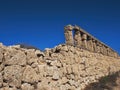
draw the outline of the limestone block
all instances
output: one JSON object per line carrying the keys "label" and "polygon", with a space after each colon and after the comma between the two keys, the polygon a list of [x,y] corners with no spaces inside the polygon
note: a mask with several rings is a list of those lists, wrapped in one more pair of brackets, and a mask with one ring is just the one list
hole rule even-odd
{"label": "limestone block", "polygon": [[28,66],[26,66],[25,71],[24,69],[22,81],[30,83],[33,83],[38,82],[39,78],[38,74],[36,72],[32,67]]}
{"label": "limestone block", "polygon": [[68,74],[67,73],[67,70],[65,65],[63,64],[64,65],[61,71],[63,74],[64,75]]}
{"label": "limestone block", "polygon": [[64,84],[69,81],[68,80],[66,77],[62,77],[61,82],[63,84]]}
{"label": "limestone block", "polygon": [[90,76],[97,74],[95,73],[96,71],[95,72],[95,67],[91,67],[93,66],[90,67],[86,69],[86,73]]}
{"label": "limestone block", "polygon": [[97,52],[97,47],[95,41],[93,39],[93,48],[94,52]]}
{"label": "limestone block", "polygon": [[0,62],[4,61],[3,60],[3,54],[0,49]]}
{"label": "limestone block", "polygon": [[0,45],[0,51],[2,55],[4,52],[6,52],[7,48],[6,46],[2,45]]}
{"label": "limestone block", "polygon": [[78,71],[81,72],[79,71],[85,70],[85,65],[81,64],[78,66]]}
{"label": "limestone block", "polygon": [[85,86],[86,87],[85,83],[81,83],[80,86],[80,90],[84,90]]}
{"label": "limestone block", "polygon": [[70,86],[71,88],[70,84],[67,83],[65,84],[66,90],[69,90]]}
{"label": "limestone block", "polygon": [[51,88],[53,89],[51,90],[59,90],[59,87],[55,86]]}
{"label": "limestone block", "polygon": [[30,64],[37,63],[38,59],[39,58],[29,58],[31,59],[27,60],[27,64],[32,65]]}
{"label": "limestone block", "polygon": [[67,59],[67,56],[64,60],[64,63],[68,64],[66,65],[71,65],[73,63],[71,62],[76,62],[72,60],[74,59],[73,58],[69,56]]}
{"label": "limestone block", "polygon": [[51,50],[52,49],[46,48],[45,49],[44,53],[46,57],[47,56],[50,56]]}
{"label": "limestone block", "polygon": [[60,51],[62,49],[62,45],[59,45],[54,48],[56,49],[54,53],[57,51]]}
{"label": "limestone block", "polygon": [[71,47],[70,46],[69,51],[74,52],[75,51],[75,47]]}
{"label": "limestone block", "polygon": [[45,69],[46,75],[49,76],[53,76],[54,71],[54,67],[49,67],[48,65]]}
{"label": "limestone block", "polygon": [[37,69],[39,64],[38,63],[33,63],[32,62],[31,67],[35,69],[36,67]]}
{"label": "limestone block", "polygon": [[87,40],[87,34],[83,34],[82,37],[83,40]]}
{"label": "limestone block", "polygon": [[2,71],[4,67],[4,63],[1,63],[0,66],[0,71]]}
{"label": "limestone block", "polygon": [[[74,54],[75,58],[72,60],[75,61],[70,64],[73,64],[75,62],[75,63],[79,63],[80,61],[79,56],[75,55]],[[76,58],[77,57],[79,58]]]}
{"label": "limestone block", "polygon": [[75,79],[75,75],[73,74],[66,74],[66,78],[69,79]]}
{"label": "limestone block", "polygon": [[49,86],[54,87],[59,87],[61,84],[62,83],[58,81],[60,80],[51,80],[50,83],[48,83]]}
{"label": "limestone block", "polygon": [[58,53],[51,53],[51,57],[50,55],[52,61],[57,60],[62,57],[63,57],[60,52]]}
{"label": "limestone block", "polygon": [[78,56],[80,56],[81,52],[80,52],[77,50],[76,49],[74,53]]}
{"label": "limestone block", "polygon": [[68,30],[65,30],[65,31],[64,35],[65,33],[66,43],[68,45],[73,45],[73,36],[72,38],[73,34],[72,36],[72,31]]}
{"label": "limestone block", "polygon": [[7,87],[2,87],[4,88],[0,88],[0,90],[17,90],[14,86],[13,88]]}
{"label": "limestone block", "polygon": [[41,78],[44,76],[46,76],[45,67],[47,65],[38,65],[38,72],[40,73],[38,73]]}
{"label": "limestone block", "polygon": [[66,51],[67,52],[68,51],[68,47],[66,46],[62,46],[61,49],[62,51]]}
{"label": "limestone block", "polygon": [[71,86],[75,85],[75,81],[71,79],[68,81]]}
{"label": "limestone block", "polygon": [[59,75],[59,79],[61,79],[63,76],[63,70],[62,69],[64,68],[58,68]]}
{"label": "limestone block", "polygon": [[61,85],[60,88],[60,90],[67,90],[65,85]]}
{"label": "limestone block", "polygon": [[27,83],[25,83],[21,85],[21,89],[24,90],[35,90],[33,86]]}
{"label": "limestone block", "polygon": [[12,86],[20,87],[21,83],[22,76],[23,70],[22,72],[22,67],[18,65],[14,65],[10,66],[6,66],[4,70],[4,75],[3,76],[4,80],[6,80],[9,85]]}
{"label": "limestone block", "polygon": [[72,67],[72,73],[76,74],[75,75],[79,73],[78,70],[79,66],[77,64],[73,64]]}
{"label": "limestone block", "polygon": [[57,60],[53,60],[55,61],[51,61],[50,65],[55,66],[57,66]]}
{"label": "limestone block", "polygon": [[60,68],[61,66],[62,68],[62,64],[60,60],[58,62],[57,60],[56,66]]}
{"label": "limestone block", "polygon": [[26,57],[25,53],[21,51],[11,50],[9,51],[8,51],[4,54],[5,60],[4,64],[5,62],[5,65],[26,65]]}
{"label": "limestone block", "polygon": [[74,86],[72,86],[68,89],[71,90],[76,90],[76,87]]}
{"label": "limestone block", "polygon": [[54,71],[52,79],[54,80],[58,80],[59,78],[59,72],[58,71]]}
{"label": "limestone block", "polygon": [[66,68],[67,74],[71,74],[72,72],[71,65],[67,65]]}
{"label": "limestone block", "polygon": [[0,88],[2,86],[3,82],[3,77],[1,72],[0,74]]}
{"label": "limestone block", "polygon": [[74,40],[75,44],[75,46],[80,47],[81,47],[81,46],[82,40],[81,42],[82,38],[81,40],[81,35],[79,30],[75,30]]}
{"label": "limestone block", "polygon": [[88,39],[88,49],[91,51],[93,51],[93,43],[91,38],[89,41]]}
{"label": "limestone block", "polygon": [[83,71],[79,71],[80,77],[86,77],[88,75],[84,69]]}
{"label": "limestone block", "polygon": [[14,45],[12,46],[8,46],[11,48],[20,49],[21,46],[19,45]]}
{"label": "limestone block", "polygon": [[91,82],[95,82],[96,80],[95,81],[95,76],[94,75],[92,76],[93,75],[89,76],[89,78]]}
{"label": "limestone block", "polygon": [[39,83],[38,83],[37,86],[37,90],[53,90],[50,88],[52,87],[47,84]]}
{"label": "limestone block", "polygon": [[37,54],[37,57],[44,57],[46,55],[44,53],[39,50],[36,50],[35,53],[36,56]]}
{"label": "limestone block", "polygon": [[27,51],[25,52],[27,57],[25,58],[28,60],[32,58],[36,59],[37,58],[38,58],[36,54],[35,55],[35,50],[33,49],[27,49],[29,50],[25,50]]}

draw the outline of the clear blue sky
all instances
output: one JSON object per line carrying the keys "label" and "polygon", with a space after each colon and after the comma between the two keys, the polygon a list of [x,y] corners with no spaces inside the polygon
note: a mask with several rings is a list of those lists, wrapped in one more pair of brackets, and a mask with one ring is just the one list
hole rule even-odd
{"label": "clear blue sky", "polygon": [[0,42],[1,42],[5,45],[11,45],[19,43],[26,43],[37,47],[43,50],[43,49],[48,47],[51,48],[58,44],[63,43],[65,42],[64,37],[64,26],[68,24],[76,24],[80,26],[88,32],[117,51],[120,52],[120,0],[0,0]]}

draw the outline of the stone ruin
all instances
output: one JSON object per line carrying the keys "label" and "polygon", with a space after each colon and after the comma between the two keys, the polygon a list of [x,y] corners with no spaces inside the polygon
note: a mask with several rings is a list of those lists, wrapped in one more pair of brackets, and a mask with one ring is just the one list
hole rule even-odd
{"label": "stone ruin", "polygon": [[[69,25],[65,27],[66,44],[61,44],[52,48],[51,49],[47,48],[43,51],[41,51],[35,48],[31,47],[18,45],[12,46],[4,46],[1,42],[0,45],[0,90],[85,90],[86,86],[90,85],[91,83],[98,82],[101,77],[107,76],[115,73],[120,71],[120,60],[119,55],[117,59],[115,53],[111,48],[110,48],[101,42],[96,39],[92,36],[81,29],[77,26],[73,26]],[[74,35],[72,35],[72,30],[75,30]],[[93,52],[98,52],[98,45],[99,47],[99,53],[95,53]],[[107,51],[108,47],[111,51]],[[114,53],[114,56],[111,54]]]}
{"label": "stone ruin", "polygon": [[101,53],[101,54],[114,57],[118,57],[119,56],[118,53],[108,46],[106,45],[102,42],[97,39],[90,34],[86,32],[86,31],[82,29],[78,26],[74,25],[76,26],[69,25],[65,26],[64,31],[64,32],[66,40],[66,44],[69,45],[70,45],[84,49],[86,49],[93,52],[97,53]]}

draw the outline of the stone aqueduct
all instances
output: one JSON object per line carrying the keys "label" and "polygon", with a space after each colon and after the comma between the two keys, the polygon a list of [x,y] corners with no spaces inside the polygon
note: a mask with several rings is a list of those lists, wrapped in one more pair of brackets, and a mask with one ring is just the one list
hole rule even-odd
{"label": "stone aqueduct", "polygon": [[108,46],[106,45],[102,42],[97,39],[90,34],[85,31],[78,26],[74,25],[76,26],[68,25],[64,27],[64,32],[67,46],[68,45],[70,45],[84,49],[86,49],[93,52],[97,53],[101,53],[101,54],[114,57],[118,57],[119,56],[118,53]]}

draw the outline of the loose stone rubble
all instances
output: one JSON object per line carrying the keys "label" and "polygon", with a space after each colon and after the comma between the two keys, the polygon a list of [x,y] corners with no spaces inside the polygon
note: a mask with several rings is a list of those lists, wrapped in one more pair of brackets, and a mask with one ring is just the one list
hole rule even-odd
{"label": "loose stone rubble", "polygon": [[90,84],[90,83],[97,82],[100,77],[115,73],[115,72],[120,71],[120,59],[118,56],[117,58],[104,55],[100,53],[91,52],[87,50],[69,45],[62,44],[55,47],[56,48],[48,49],[48,48],[43,52],[39,50],[33,49],[29,49],[21,48],[18,46],[11,46],[7,47],[1,44],[0,45],[0,90],[83,90],[86,86]]}

